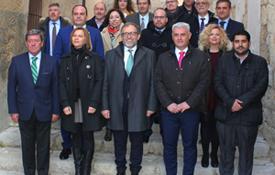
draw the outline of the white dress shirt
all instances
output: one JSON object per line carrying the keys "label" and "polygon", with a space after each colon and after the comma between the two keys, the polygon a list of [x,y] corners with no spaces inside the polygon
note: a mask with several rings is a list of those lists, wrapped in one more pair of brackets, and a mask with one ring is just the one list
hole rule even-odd
{"label": "white dress shirt", "polygon": [[139,14],[139,19],[140,25],[141,27],[142,19],[143,17],[144,21],[144,29],[147,28],[149,21],[149,11],[147,14],[143,16]]}
{"label": "white dress shirt", "polygon": [[36,63],[38,76],[39,76],[40,65],[41,61],[41,54],[42,56],[41,52],[41,50],[37,55],[33,55],[30,53],[28,53],[29,58],[30,66],[32,65],[32,57],[37,57]]}
{"label": "white dress shirt", "polygon": [[137,49],[137,46],[132,47],[134,48],[129,48],[125,46],[124,47],[124,67],[126,71],[126,67],[127,63],[130,53],[128,50],[132,50],[132,55],[134,58],[135,53]]}
{"label": "white dress shirt", "polygon": [[175,47],[175,54],[177,58],[178,62],[179,61],[180,55],[179,53],[183,51],[184,52],[184,56],[185,56],[188,50],[188,47],[184,48],[186,49],[180,50],[179,48]]}
{"label": "white dress shirt", "polygon": [[52,33],[54,25],[53,22],[55,22],[56,30],[56,35],[57,35],[61,27],[61,22],[59,18],[57,21],[54,21],[50,20],[49,23],[49,31],[50,45],[50,55],[53,55],[53,50],[54,50],[52,46]]}

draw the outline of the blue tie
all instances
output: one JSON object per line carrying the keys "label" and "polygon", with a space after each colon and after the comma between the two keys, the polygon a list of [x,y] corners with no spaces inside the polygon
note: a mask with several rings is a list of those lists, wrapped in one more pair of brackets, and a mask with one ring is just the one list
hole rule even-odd
{"label": "blue tie", "polygon": [[126,71],[128,76],[130,76],[131,71],[134,63],[134,62],[133,58],[134,60],[132,53],[133,50],[129,49],[128,52],[129,50],[129,54],[128,59],[126,65]]}
{"label": "blue tie", "polygon": [[201,32],[202,32],[205,26],[204,19],[205,21],[205,18],[201,18],[200,31]]}

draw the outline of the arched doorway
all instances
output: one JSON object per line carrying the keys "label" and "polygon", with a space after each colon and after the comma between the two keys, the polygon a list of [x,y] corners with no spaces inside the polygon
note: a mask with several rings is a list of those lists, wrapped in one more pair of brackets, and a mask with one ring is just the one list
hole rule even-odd
{"label": "arched doorway", "polygon": [[30,30],[32,28],[36,28],[38,25],[40,17],[41,19],[42,13],[42,0],[30,0],[29,5],[28,22],[27,30]]}

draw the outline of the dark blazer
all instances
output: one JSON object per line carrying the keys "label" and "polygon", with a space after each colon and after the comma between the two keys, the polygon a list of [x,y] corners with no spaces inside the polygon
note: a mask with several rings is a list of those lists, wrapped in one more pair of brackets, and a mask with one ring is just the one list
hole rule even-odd
{"label": "dark blazer", "polygon": [[[137,48],[134,58],[134,65],[131,73],[129,79],[129,87],[128,120],[128,132],[134,132],[145,131],[147,128],[149,120],[146,116],[146,110],[156,111],[157,104],[155,95],[154,90],[154,85],[153,80],[155,61],[155,55],[153,51],[142,46]],[[111,118],[108,122],[108,128],[115,130],[124,130],[123,115],[123,102],[124,96],[123,92],[124,86],[123,87],[124,81],[127,75],[124,68],[124,56],[123,45],[119,45],[119,46],[111,50],[106,53],[105,66],[105,70],[103,86],[103,110],[110,110],[110,114]]]}
{"label": "dark blazer", "polygon": [[[50,39],[49,26],[50,18],[48,17],[44,20],[40,21],[39,25],[39,29],[43,31],[44,33],[44,43],[43,52],[47,54],[50,54]],[[69,25],[70,25],[69,21],[66,20],[62,17],[60,17],[60,20],[61,24],[60,29],[65,27]]]}
{"label": "dark blazer", "polygon": [[34,111],[39,121],[51,121],[52,114],[59,114],[59,107],[58,84],[58,77],[57,62],[55,58],[49,56],[42,53],[41,61],[40,66],[38,78],[36,84],[33,83],[33,81],[30,63],[28,53],[23,53],[23,54],[13,57],[9,68],[8,79],[8,103],[9,113],[19,113],[20,120],[29,120]]}
{"label": "dark blazer", "polygon": [[237,21],[230,19],[229,20],[226,30],[227,35],[230,40],[233,41],[233,35],[238,32],[241,31],[245,30],[244,29],[244,27],[243,23],[241,23]]}
{"label": "dark blazer", "polygon": [[[192,34],[190,41],[191,46],[195,48],[199,47],[198,46],[198,43],[200,31],[200,24],[198,20],[198,14],[195,13],[191,16],[181,15],[183,16],[179,17],[178,22],[185,22],[189,24],[190,26],[190,31]],[[205,26],[212,23],[217,23],[218,19],[214,17],[214,13],[213,13],[210,11],[208,12],[209,16],[209,20],[208,24],[205,24]]]}
{"label": "dark blazer", "polygon": [[173,47],[171,50],[164,53],[160,55],[156,68],[155,83],[156,89],[156,93],[161,104],[164,110],[171,104],[174,103],[178,104],[185,101],[192,107],[188,110],[197,111],[202,111],[202,100],[206,93],[209,85],[210,79],[210,65],[208,56],[203,52],[197,49],[189,48],[182,62],[182,71],[179,67],[177,58],[175,54],[175,50]]}
{"label": "dark blazer", "polygon": [[[135,13],[130,15],[129,14],[126,18],[127,23],[128,22],[132,22],[138,25],[139,26],[140,26],[140,22],[139,13]],[[150,11],[149,14],[149,18],[148,25],[151,20],[152,22],[153,16],[153,15]]]}
{"label": "dark blazer", "polygon": [[[220,100],[216,109],[215,116],[219,121],[227,123],[242,125],[258,125],[262,123],[262,105],[261,100],[264,95],[268,85],[268,70],[266,60],[260,56],[249,53],[249,56],[240,64],[239,60],[234,55],[233,51],[223,55],[219,60],[215,77],[214,81],[216,93],[220,99]],[[235,99],[243,101],[242,105],[243,109],[238,112],[230,112]]]}
{"label": "dark blazer", "polygon": [[[70,43],[70,35],[73,30],[73,26],[68,26],[66,27],[61,29],[58,34],[56,40],[55,46],[53,54],[56,58],[60,59],[61,57],[66,55],[70,53],[71,46]],[[91,40],[92,44],[93,51],[97,53],[103,60],[104,57],[104,50],[103,43],[100,32],[96,29],[92,27],[88,26],[87,25],[87,29],[90,33]]]}
{"label": "dark blazer", "polygon": [[92,27],[96,28],[101,32],[104,28],[108,26],[108,24],[106,20],[104,20],[104,21],[100,27],[98,29],[98,27],[95,20],[95,16],[90,19],[91,20],[86,21],[86,25],[88,25]]}
{"label": "dark blazer", "polygon": [[[99,56],[95,53],[85,52],[83,56],[84,58],[79,68],[79,82],[81,82],[79,86],[80,90],[80,98],[82,107],[83,117],[83,122],[82,129],[88,131],[93,131],[100,130],[103,125],[103,118],[100,114],[101,108],[101,97],[103,77],[103,63]],[[74,121],[74,115],[73,82],[73,70],[72,59],[76,59],[70,55],[62,57],[61,61],[59,74],[60,88],[59,87],[60,95],[60,102],[62,106],[62,109],[67,106],[69,106],[72,108],[73,114],[69,116],[65,116],[62,112],[61,124],[64,129],[70,132],[77,132],[78,125]],[[89,106],[93,107],[97,110],[95,114],[88,114],[88,108]]]}

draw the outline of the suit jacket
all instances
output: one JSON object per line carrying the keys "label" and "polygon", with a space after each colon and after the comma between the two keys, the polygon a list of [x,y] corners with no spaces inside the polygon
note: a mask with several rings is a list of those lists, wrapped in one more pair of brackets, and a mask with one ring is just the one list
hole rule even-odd
{"label": "suit jacket", "polygon": [[95,20],[95,15],[94,17],[87,21],[86,20],[86,25],[88,25],[92,27],[96,28],[101,32],[104,28],[108,26],[108,24],[106,20],[104,20],[104,21],[100,27],[98,29],[98,27]]}
{"label": "suit jacket", "polygon": [[[43,52],[47,54],[50,54],[50,39],[49,26],[50,18],[48,17],[44,20],[40,21],[39,25],[39,29],[43,31],[44,33],[44,43]],[[60,20],[61,24],[60,29],[65,27],[69,25],[70,25],[69,21],[68,21],[62,17],[60,17]]]}
{"label": "suit jacket", "polygon": [[[153,51],[144,47],[138,47],[134,57],[134,65],[129,78],[126,73],[124,66],[124,54],[123,45],[119,45],[119,46],[111,50],[106,53],[105,66],[105,71],[103,85],[103,100],[102,102],[103,106],[103,110],[110,110],[110,115],[111,117],[108,122],[108,128],[115,130],[124,130],[123,113],[126,109],[127,113],[128,125],[128,132],[136,132],[145,131],[147,128],[149,123],[149,119],[146,115],[146,111],[149,110],[156,111],[157,106],[156,97],[154,91],[154,85],[153,80],[155,61],[155,55]],[[129,81],[128,94],[127,93],[128,100],[128,108],[124,109],[124,84],[127,77]]]}
{"label": "suit jacket", "polygon": [[197,49],[189,48],[182,62],[182,71],[179,67],[177,58],[175,54],[175,48],[171,48],[171,50],[164,53],[159,56],[158,62],[156,68],[155,83],[156,89],[156,93],[158,98],[161,103],[164,110],[171,104],[174,103],[178,104],[186,101],[189,105],[191,111],[203,111],[202,101],[208,89],[210,80],[210,64],[207,54]]}
{"label": "suit jacket", "polygon": [[[64,56],[70,53],[71,45],[70,39],[70,35],[73,30],[73,26],[68,26],[66,27],[61,29],[58,34],[56,40],[54,51],[53,55],[57,58],[59,59],[63,56]],[[94,27],[86,26],[86,29],[89,31],[91,39],[93,51],[97,53],[103,60],[104,56],[104,49],[102,39],[99,30],[95,29]]]}
{"label": "suit jacket", "polygon": [[59,108],[58,81],[58,65],[56,59],[42,53],[41,61],[40,66],[38,78],[36,84],[33,83],[33,81],[30,63],[28,53],[23,53],[23,54],[13,57],[9,68],[8,77],[8,103],[9,113],[19,113],[20,120],[29,120],[34,111],[39,121],[51,121],[51,114],[59,114]]}
{"label": "suit jacket", "polygon": [[[127,23],[128,22],[132,22],[135,23],[139,26],[140,26],[140,22],[139,13],[135,13],[130,15],[129,14],[126,18]],[[149,18],[148,25],[151,20],[152,22],[153,16],[153,15],[150,11],[149,14]],[[147,25],[146,28],[148,27]]]}
{"label": "suit jacket", "polygon": [[227,35],[230,40],[233,41],[233,35],[238,32],[241,31],[245,30],[244,29],[244,27],[243,23],[241,23],[237,21],[230,19],[229,20],[226,30]]}
{"label": "suit jacket", "polygon": [[[241,65],[239,59],[234,56],[234,50],[230,52],[226,53],[220,58],[218,63],[217,70],[214,80],[215,87],[216,93],[220,100],[216,108],[215,115],[216,119],[227,124],[248,125],[258,125],[262,123],[263,117],[262,105],[261,100],[265,93],[268,85],[268,70],[267,63],[265,59],[257,55],[250,53]],[[232,107],[235,99],[238,99],[244,103],[240,105],[244,108],[237,112],[231,112]]]}

